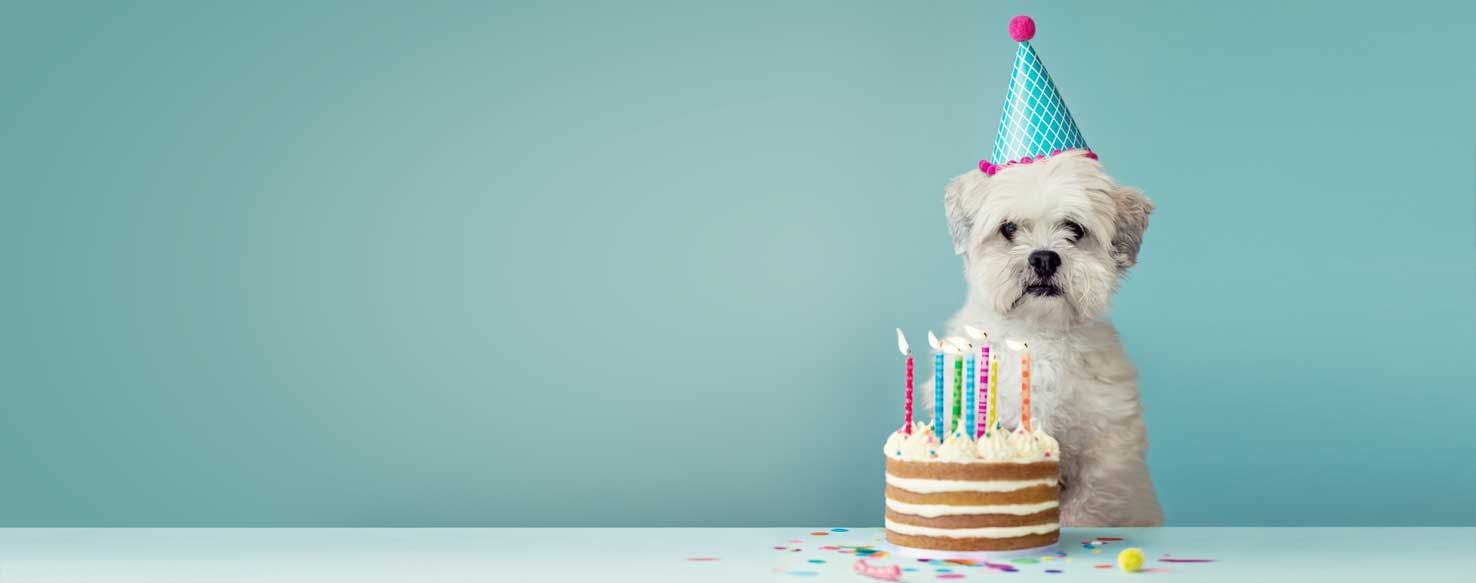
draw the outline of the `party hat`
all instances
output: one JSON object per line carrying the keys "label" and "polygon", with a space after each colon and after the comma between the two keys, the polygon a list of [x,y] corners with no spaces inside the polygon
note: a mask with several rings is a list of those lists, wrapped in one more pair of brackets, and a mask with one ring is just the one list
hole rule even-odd
{"label": "party hat", "polygon": [[1085,151],[1088,157],[1097,158],[1090,150],[1052,79],[1030,43],[1035,33],[1035,23],[1030,17],[1021,15],[1011,19],[1008,29],[1011,38],[1019,43],[991,159],[980,161],[980,170],[990,175],[1005,167],[1015,164],[1025,164],[1070,150]]}

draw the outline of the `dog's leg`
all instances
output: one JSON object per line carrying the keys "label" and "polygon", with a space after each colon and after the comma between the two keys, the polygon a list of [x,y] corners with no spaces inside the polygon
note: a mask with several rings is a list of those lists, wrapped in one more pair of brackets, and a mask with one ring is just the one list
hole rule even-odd
{"label": "dog's leg", "polygon": [[1071,474],[1064,477],[1061,508],[1061,523],[1068,527],[1129,527],[1161,525],[1163,518],[1145,459],[1147,438],[1140,418],[1093,441],[1083,452],[1065,452],[1073,462]]}

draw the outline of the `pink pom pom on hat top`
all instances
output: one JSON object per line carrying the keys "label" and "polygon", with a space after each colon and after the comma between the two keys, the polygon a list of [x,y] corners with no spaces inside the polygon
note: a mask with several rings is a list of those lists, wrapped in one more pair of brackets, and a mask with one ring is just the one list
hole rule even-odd
{"label": "pink pom pom on hat top", "polygon": [[1003,168],[1018,164],[1028,164],[1067,152],[1076,151],[1093,160],[1098,158],[1088,147],[1054,83],[1029,41],[1035,37],[1036,25],[1030,16],[1018,15],[1008,22],[1009,37],[1019,43],[992,156],[979,162],[980,171],[992,176]]}
{"label": "pink pom pom on hat top", "polygon": [[1017,42],[1024,42],[1032,39],[1036,30],[1034,20],[1028,16],[1024,15],[1019,15],[1011,19],[1008,25],[1008,31],[1011,38]]}

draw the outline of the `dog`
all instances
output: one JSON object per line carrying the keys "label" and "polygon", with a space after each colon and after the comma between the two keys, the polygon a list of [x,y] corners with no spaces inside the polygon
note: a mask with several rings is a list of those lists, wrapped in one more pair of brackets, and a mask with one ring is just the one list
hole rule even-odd
{"label": "dog", "polygon": [[[1061,445],[1061,524],[1070,527],[1156,526],[1162,523],[1162,514],[1146,461],[1148,443],[1138,387],[1138,374],[1107,317],[1111,299],[1127,271],[1135,265],[1153,203],[1137,189],[1117,185],[1094,156],[1078,151],[1069,151],[1028,163],[1011,165],[990,176],[976,169],[955,178],[945,188],[944,204],[955,253],[963,258],[967,300],[947,325],[949,336],[962,337],[966,325],[983,330],[1000,361],[998,387],[1020,387],[1019,356],[1005,347],[1005,340],[1026,340],[1031,359],[1032,425],[1040,423]],[[1021,396],[1019,390],[998,390],[998,412],[1006,431],[1019,423]],[[931,407],[932,389],[922,391],[926,407]]]}

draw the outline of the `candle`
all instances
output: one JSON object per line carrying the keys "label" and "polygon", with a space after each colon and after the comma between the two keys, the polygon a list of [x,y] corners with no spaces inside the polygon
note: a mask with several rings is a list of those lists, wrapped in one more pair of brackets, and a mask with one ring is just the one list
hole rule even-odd
{"label": "candle", "polygon": [[962,391],[963,371],[963,354],[967,352],[966,343],[961,339],[951,336],[946,342],[949,353],[954,355],[953,397],[950,433],[956,433],[960,431],[960,425],[962,409],[962,401],[963,395]]}
{"label": "candle", "polygon": [[1031,379],[1030,358],[1027,341],[1015,342],[1011,341],[1010,348],[1021,352],[1021,397],[1022,401],[1020,426],[1027,431],[1031,431],[1030,416],[1030,399]]}
{"label": "candle", "polygon": [[975,411],[976,407],[975,371],[976,363],[974,354],[970,351],[967,357],[965,369],[965,421],[963,430],[966,435],[972,436],[976,425]]}
{"label": "candle", "polygon": [[944,404],[943,387],[945,381],[944,374],[944,355],[942,351],[942,347],[933,332],[929,330],[928,335],[929,346],[934,350],[934,424],[934,433],[940,440],[944,434],[943,419]]}
{"label": "candle", "polygon": [[[974,389],[974,378],[973,366],[970,366],[970,391],[969,406],[970,410],[969,425],[975,439],[982,437],[988,429],[988,400],[990,396],[990,390],[988,385],[989,373],[991,367],[990,348],[987,343],[987,334],[981,330],[971,326],[965,326],[965,330],[971,339],[981,341],[978,372],[978,390],[984,392],[983,398],[979,397]],[[974,363],[972,355],[970,365]]]}
{"label": "candle", "polygon": [[997,387],[999,368],[998,358],[992,356],[989,365],[989,378],[987,392],[987,420],[985,426],[987,431],[993,431],[995,426],[998,408],[997,407]]}
{"label": "candle", "polygon": [[904,432],[909,435],[912,433],[913,419],[914,366],[914,360],[908,344],[902,332],[899,327],[896,331],[899,351],[905,356],[905,394],[904,417]]}

